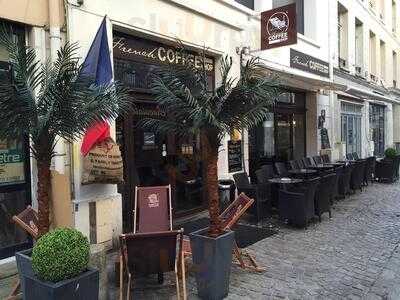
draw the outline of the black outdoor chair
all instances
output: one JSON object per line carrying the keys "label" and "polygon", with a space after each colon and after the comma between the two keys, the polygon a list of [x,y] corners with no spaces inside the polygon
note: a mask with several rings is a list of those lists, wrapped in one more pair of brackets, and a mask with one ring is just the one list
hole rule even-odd
{"label": "black outdoor chair", "polygon": [[398,160],[389,158],[385,158],[379,161],[376,161],[375,174],[375,178],[379,180],[377,181],[383,182],[387,181],[388,182],[393,182],[396,180],[398,172]]}
{"label": "black outdoor chair", "polygon": [[350,161],[355,160],[352,153],[347,153],[346,155],[346,159],[348,160],[352,160]]}
{"label": "black outdoor chair", "polygon": [[289,174],[287,169],[285,165],[285,163],[281,162],[276,162],[275,165],[276,170],[278,175],[281,177],[287,177]]}
{"label": "black outdoor chair", "polygon": [[323,161],[321,157],[319,156],[314,156],[313,159],[316,165],[323,164]]}
{"label": "black outdoor chair", "polygon": [[345,196],[350,194],[351,191],[350,186],[350,182],[351,176],[353,169],[353,165],[348,165],[344,167],[341,173],[340,175],[339,173],[338,188],[338,193],[339,197],[337,198],[345,198]]}
{"label": "black outdoor chair", "polygon": [[373,183],[374,179],[376,161],[376,157],[372,156],[366,159],[366,162],[364,172],[364,176],[363,183],[368,186],[369,182]]}
{"label": "black outdoor chair", "polygon": [[304,164],[303,160],[301,159],[297,160],[296,159],[297,165],[298,165],[300,169],[305,169],[306,167]]}
{"label": "black outdoor chair", "polygon": [[277,177],[276,172],[275,174],[273,166],[272,164],[268,164],[266,165],[262,165],[261,168],[264,172],[264,173],[268,179],[274,178]]}
{"label": "black outdoor chair", "polygon": [[302,158],[302,161],[306,169],[307,168],[313,166],[313,162],[311,158],[307,157],[303,157],[305,158]]}
{"label": "black outdoor chair", "polygon": [[251,184],[248,177],[246,172],[241,172],[233,175],[234,180],[237,188],[238,194],[243,193],[250,198],[254,199],[255,203],[249,209],[249,213],[256,217],[257,223],[258,223],[265,217],[270,214],[272,193],[271,192],[271,184],[262,178],[260,178],[263,182],[256,184]]}
{"label": "black outdoor chair", "polygon": [[354,168],[352,172],[350,183],[350,186],[354,193],[357,189],[358,190],[362,191],[362,188],[364,179],[364,175],[366,160],[360,160],[354,163]]}
{"label": "black outdoor chair", "polygon": [[353,152],[352,155],[354,160],[359,160],[360,158],[357,152]]}
{"label": "black outdoor chair", "polygon": [[294,188],[289,191],[283,190],[279,190],[279,214],[282,219],[287,220],[291,224],[296,226],[307,227],[308,223],[314,218],[315,214],[315,210],[314,199],[319,180],[319,178],[314,178],[304,183],[304,185]]}
{"label": "black outdoor chair", "polygon": [[335,173],[331,173],[320,178],[320,180],[316,191],[315,198],[315,213],[319,218],[319,222],[321,222],[321,215],[326,212],[330,213],[329,214],[329,218],[331,218],[331,200],[334,190],[335,186],[336,178],[337,177]]}
{"label": "black outdoor chair", "polygon": [[335,173],[336,177],[335,178],[333,190],[331,196],[331,205],[333,205],[335,199],[339,197],[339,180],[342,175],[344,170],[344,166],[339,166],[334,169],[335,171],[334,175]]}
{"label": "black outdoor chair", "polygon": [[300,169],[299,165],[298,165],[297,161],[293,160],[292,160],[288,162],[290,169],[293,170]]}
{"label": "black outdoor chair", "polygon": [[330,163],[331,162],[330,158],[328,154],[323,154],[325,155],[321,155],[321,157],[324,163]]}

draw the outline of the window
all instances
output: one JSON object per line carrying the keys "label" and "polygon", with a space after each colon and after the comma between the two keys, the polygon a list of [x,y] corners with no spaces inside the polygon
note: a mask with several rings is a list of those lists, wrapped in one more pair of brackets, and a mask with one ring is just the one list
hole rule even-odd
{"label": "window", "polygon": [[363,43],[364,45],[363,34],[363,25],[361,21],[356,18],[355,25],[355,70],[357,75],[362,76],[363,63],[364,59],[363,57],[364,55],[363,48],[364,50]]}
{"label": "window", "polygon": [[376,82],[377,68],[377,61],[376,57],[377,53],[377,49],[376,35],[372,32],[370,30],[369,47],[369,69],[370,77],[371,81]]}
{"label": "window", "polygon": [[304,34],[304,0],[273,0],[273,8],[275,8],[291,4],[296,3],[297,25],[297,32],[303,34]]}
{"label": "window", "polygon": [[394,50],[392,53],[393,67],[392,66],[393,74],[393,87],[396,88],[397,88],[397,84],[398,72],[397,70],[398,66],[397,54]]}
{"label": "window", "polygon": [[348,69],[348,16],[348,12],[346,8],[338,2],[338,39],[339,67],[341,68]]}
{"label": "window", "polygon": [[342,114],[341,115],[341,136],[342,140],[346,145],[346,153],[352,153],[356,152],[361,158],[361,124],[362,110],[362,106],[360,105],[344,102],[342,102],[341,105]]}
{"label": "window", "polygon": [[236,2],[244,6],[245,6],[250,9],[254,10],[254,0],[235,0],[235,2]]}
{"label": "window", "polygon": [[370,134],[370,136],[374,143],[374,156],[384,156],[385,144],[384,138],[385,132],[384,128],[385,126],[385,106],[379,105],[375,105],[371,104],[369,107]]}
{"label": "window", "polygon": [[382,80],[386,81],[386,46],[384,42],[382,41],[380,41],[380,75]]}

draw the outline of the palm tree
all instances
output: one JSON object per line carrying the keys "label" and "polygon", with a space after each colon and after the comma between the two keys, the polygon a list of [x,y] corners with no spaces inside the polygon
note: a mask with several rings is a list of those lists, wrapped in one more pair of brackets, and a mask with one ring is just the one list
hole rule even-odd
{"label": "palm tree", "polygon": [[[203,64],[202,68],[197,68],[191,64],[181,67],[171,66],[161,69],[154,74],[151,87],[155,95],[155,99],[161,109],[165,111],[168,117],[164,119],[145,119],[141,122],[142,126],[150,130],[164,134],[173,133],[181,136],[200,135],[206,191],[208,198],[210,221],[209,236],[217,236],[221,233],[219,213],[218,176],[217,172],[218,150],[225,135],[237,130],[248,129],[265,120],[275,100],[280,92],[276,80],[267,76],[262,64],[255,58],[249,60],[241,69],[241,76],[238,80],[231,78],[229,74],[232,67],[232,58],[224,57],[220,68],[221,78],[220,86],[212,92],[207,81],[207,77],[205,65],[205,50],[201,53]],[[182,50],[184,55],[186,50]]]}
{"label": "palm tree", "polygon": [[38,226],[40,235],[49,231],[49,194],[51,187],[51,176],[50,169],[51,161],[55,154],[55,145],[61,138],[71,142],[82,136],[90,126],[98,122],[117,117],[119,112],[128,110],[130,106],[126,90],[119,85],[114,83],[98,86],[93,85],[93,78],[80,76],[82,67],[79,63],[76,44],[67,44],[60,49],[54,63],[47,62],[43,64],[38,61],[35,54],[35,50],[14,40],[10,34],[11,30],[4,25],[0,29],[0,44],[8,50],[11,82],[0,82],[0,139],[7,140],[19,140],[29,137],[31,152],[37,163],[38,180],[37,187],[38,213]]}

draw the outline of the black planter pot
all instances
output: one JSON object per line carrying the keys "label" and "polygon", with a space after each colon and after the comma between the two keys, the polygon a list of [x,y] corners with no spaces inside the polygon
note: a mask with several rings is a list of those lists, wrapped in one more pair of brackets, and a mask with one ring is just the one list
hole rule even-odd
{"label": "black planter pot", "polygon": [[90,269],[76,277],[55,283],[40,280],[34,273],[32,269],[31,250],[21,251],[16,253],[16,260],[21,282],[21,288],[24,300],[67,300],[71,299],[84,300],[97,300],[99,291],[99,274],[98,270]]}
{"label": "black planter pot", "polygon": [[232,253],[234,242],[234,232],[232,231],[227,232],[216,238],[207,237],[207,229],[201,229],[201,230],[191,233],[190,238],[195,275],[199,297],[203,299],[219,300],[227,296],[229,292],[229,284],[232,261]]}

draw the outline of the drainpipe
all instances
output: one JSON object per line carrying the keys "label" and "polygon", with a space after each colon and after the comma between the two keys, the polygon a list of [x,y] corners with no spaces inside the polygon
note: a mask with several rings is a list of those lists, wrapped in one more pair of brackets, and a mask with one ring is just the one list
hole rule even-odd
{"label": "drainpipe", "polygon": [[[57,56],[57,52],[61,46],[61,28],[62,24],[60,24],[62,14],[61,10],[62,6],[59,0],[48,0],[49,16],[49,30],[50,52],[50,56],[51,62],[55,61]],[[65,147],[63,138],[62,140],[60,137],[55,147],[56,155],[54,159],[54,166],[56,171],[61,174],[65,174],[65,164],[64,160],[65,154]]]}

